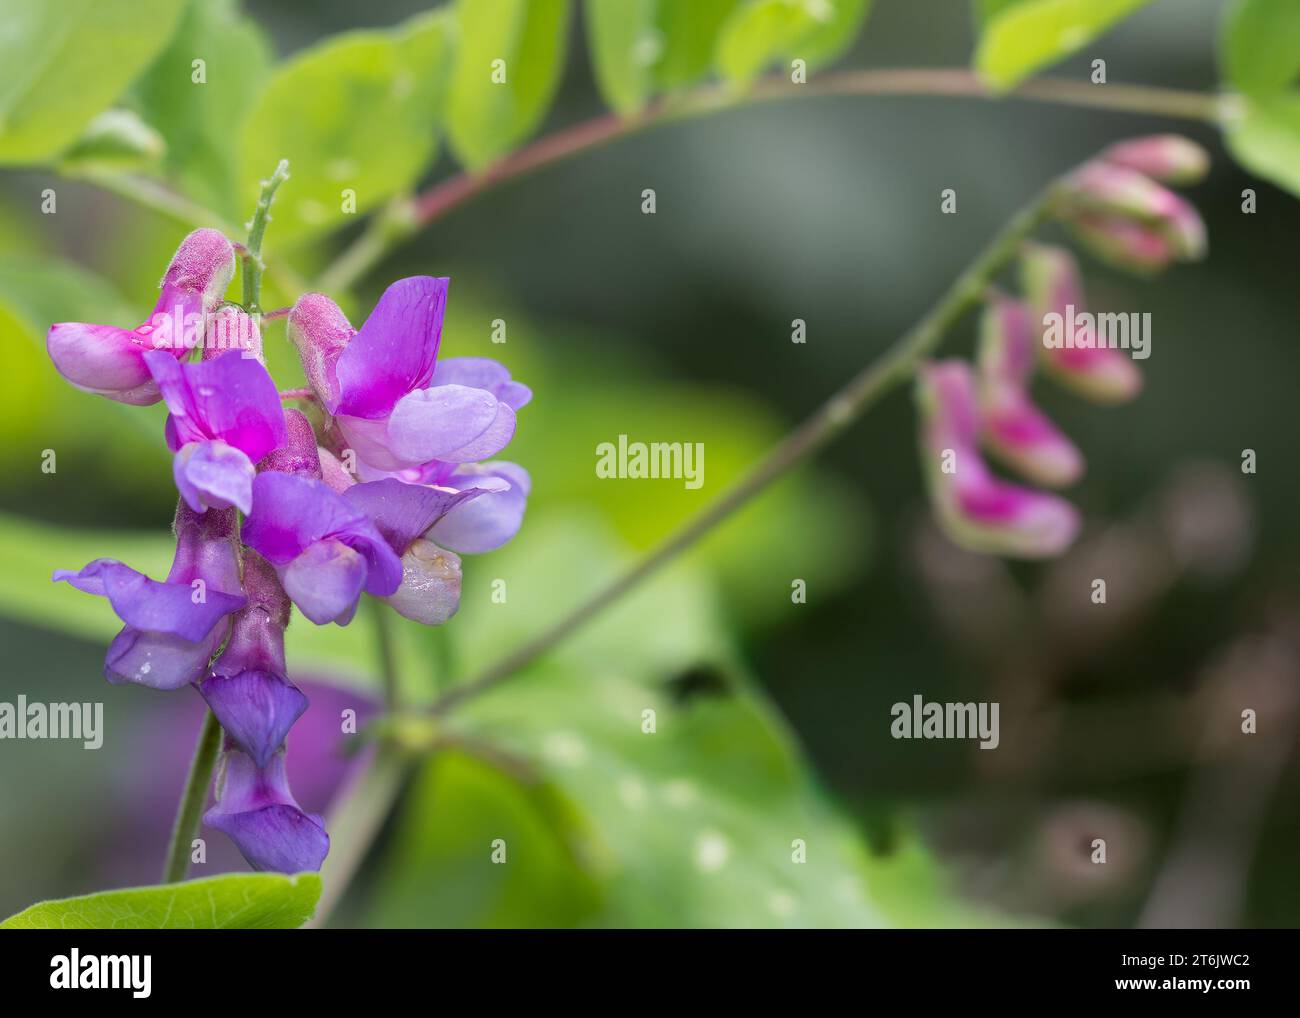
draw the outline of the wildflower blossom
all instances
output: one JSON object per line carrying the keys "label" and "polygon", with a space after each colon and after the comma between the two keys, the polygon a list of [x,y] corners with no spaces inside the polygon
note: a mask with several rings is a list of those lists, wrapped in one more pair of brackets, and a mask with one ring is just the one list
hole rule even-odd
{"label": "wildflower blossom", "polygon": [[66,581],[81,591],[106,597],[125,626],[110,644],[105,663],[105,675],[111,683],[131,682],[159,689],[177,689],[202,677],[211,658],[230,630],[229,615],[244,606],[235,539],[236,525],[234,510],[213,511],[199,515],[182,502],[176,511],[176,553],[166,581],[158,582],[113,559],[97,559],[78,571],[58,570],[53,575],[54,581]]}
{"label": "wildflower blossom", "polygon": [[244,513],[251,512],[254,465],[287,440],[284,416],[276,387],[262,363],[240,351],[230,350],[198,363],[183,364],[167,353],[152,350],[143,356],[170,412],[165,431],[167,443],[174,453],[174,479],[183,498],[196,511],[235,505]]}
{"label": "wildflower blossom", "polygon": [[486,459],[503,449],[515,434],[516,413],[532,396],[527,387],[511,380],[504,366],[483,358],[463,358],[437,363],[448,280],[429,277],[412,277],[397,281],[386,290],[360,330],[354,332],[344,314],[323,294],[307,294],[297,300],[288,318],[288,333],[298,348],[307,378],[357,459],[381,471],[420,466],[432,460],[463,463]]}

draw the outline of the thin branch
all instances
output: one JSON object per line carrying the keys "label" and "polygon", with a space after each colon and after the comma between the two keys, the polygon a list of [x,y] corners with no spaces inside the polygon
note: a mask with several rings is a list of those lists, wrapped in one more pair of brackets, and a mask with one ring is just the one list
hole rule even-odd
{"label": "thin branch", "polygon": [[[88,173],[75,177],[165,217],[180,225],[192,228],[209,227],[218,230],[231,239],[237,252],[242,256],[247,255],[247,247],[233,239],[244,232],[215,212],[170,190],[155,180],[130,174]],[[308,283],[281,262],[267,268],[265,273],[289,296],[294,297],[309,290]]]}
{"label": "thin branch", "polygon": [[288,161],[281,159],[270,177],[262,181],[259,199],[248,225],[248,237],[242,257],[243,269],[243,303],[249,315],[260,316],[261,283],[265,265],[261,255],[261,249],[266,228],[271,219],[270,211],[276,192],[281,184],[289,178]]}
{"label": "thin branch", "polygon": [[175,817],[167,851],[162,881],[168,883],[183,880],[188,872],[193,840],[199,826],[220,744],[222,731],[214,714],[209,709],[205,715]]}
{"label": "thin branch", "polygon": [[151,210],[184,226],[214,228],[231,237],[239,231],[216,213],[168,189],[155,180],[129,174],[94,173],[82,175],[77,178],[129,200],[140,206]]}
{"label": "thin branch", "polygon": [[400,687],[393,633],[388,614],[390,610],[389,606],[378,598],[366,597],[365,602],[373,624],[376,650],[379,659],[385,707],[389,712],[397,708],[400,697]]}
{"label": "thin branch", "polygon": [[518,150],[482,172],[457,174],[398,206],[403,215],[396,217],[383,213],[321,274],[321,289],[338,291],[350,288],[400,242],[483,193],[603,144],[659,126],[751,105],[827,96],[937,96],[982,99],[1010,98],[1214,123],[1222,119],[1228,106],[1224,96],[1158,87],[1118,84],[1101,85],[1055,78],[1036,78],[1007,93],[991,92],[975,73],[965,69],[923,68],[833,72],[817,76],[805,85],[794,85],[781,75],[765,79],[743,94],[723,85],[710,85],[653,103],[637,116],[626,119],[607,113],[556,132]]}
{"label": "thin branch", "polygon": [[897,384],[909,377],[916,364],[935,349],[948,329],[965,312],[980,301],[991,279],[1016,255],[1021,244],[1047,216],[1048,198],[1046,192],[1019,212],[950,287],[928,314],[881,357],[866,367],[780,443],[727,493],[678,529],[621,576],[578,606],[575,610],[471,680],[445,693],[429,709],[440,716],[455,706],[487,692],[536,659],[709,533],[712,529],[830,441]]}
{"label": "thin branch", "polygon": [[347,890],[394,806],[413,764],[412,756],[385,744],[376,747],[374,756],[357,771],[347,789],[339,796],[338,805],[329,815],[327,827],[331,834],[331,850],[321,869],[323,891],[312,919],[306,924],[306,928],[319,928],[323,926]]}

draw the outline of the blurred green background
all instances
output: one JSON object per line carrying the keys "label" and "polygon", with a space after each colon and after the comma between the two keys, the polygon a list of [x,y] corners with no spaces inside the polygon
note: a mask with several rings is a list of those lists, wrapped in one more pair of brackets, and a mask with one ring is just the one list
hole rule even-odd
{"label": "blurred green background", "polygon": [[[1028,567],[972,556],[948,544],[929,523],[907,393],[895,392],[806,470],[788,478],[629,602],[454,721],[464,743],[423,763],[334,921],[378,925],[804,925],[1026,923],[1292,926],[1300,916],[1300,774],[1293,754],[1300,647],[1294,252],[1300,201],[1234,166],[1213,129],[1147,117],[1004,100],[838,97],[740,109],[643,132],[488,193],[409,241],[368,275],[347,304],[358,323],[389,280],[419,272],[453,277],[443,354],[498,357],[537,393],[506,456],[534,476],[525,527],[506,550],[466,560],[463,610],[440,635],[402,629],[404,680],[412,698],[428,698],[533,633],[719,493],[793,425],[918,318],[1020,203],[1049,179],[1119,138],[1176,128],[1210,148],[1214,170],[1190,195],[1209,225],[1209,259],[1143,282],[1086,262],[1086,286],[1096,308],[1150,310],[1155,331],[1143,396],[1122,408],[1095,408],[1050,388],[1039,399],[1087,455],[1088,475],[1071,495],[1085,511],[1085,534],[1062,560]],[[48,572],[107,554],[161,575],[175,496],[157,408],[126,408],[71,390],[47,363],[40,340],[52,320],[137,322],[152,305],[157,278],[186,228],[89,184],[37,169],[6,172],[0,200],[0,341],[4,351],[0,517],[0,699],[103,700],[108,736],[97,754],[56,743],[0,742],[0,915],[42,899],[154,880],[199,716],[197,695],[108,687],[98,673],[114,625],[107,606],[46,582]],[[312,691],[317,723],[289,749],[304,806],[325,809],[351,749],[331,720],[375,689],[371,634],[361,626],[317,631],[296,620],[289,654]],[[1153,4],[1052,72],[1081,79],[1101,56],[1112,80],[1214,91],[1219,2],[1167,0]],[[963,0],[878,0],[844,67],[965,66],[976,40]],[[248,2],[281,57],[339,31],[396,24],[428,6],[408,0]],[[890,739],[890,705],[913,697],[1002,702],[1002,747]],[[705,443],[706,484],[596,479],[595,445],[618,437]],[[559,92],[542,133],[602,112],[576,17]],[[281,245],[272,222],[266,251],[310,276],[340,240]],[[301,376],[280,325],[266,327],[272,369],[284,388]],[[204,874],[243,867],[214,833]],[[1109,605],[1087,604],[1092,577],[1108,577]],[[1237,734],[1244,707],[1259,710],[1259,736]],[[946,349],[970,352],[974,326],[965,321]],[[938,195],[956,188],[960,214],[938,215]],[[510,844],[509,865],[489,864],[494,838]],[[1244,187],[1258,189],[1258,214],[1241,214]],[[657,190],[657,215],[641,215],[641,190]],[[790,343],[791,319],[807,320],[807,344]],[[57,188],[58,214],[39,212],[46,187]],[[1240,473],[1244,448],[1257,450],[1258,474]],[[1090,863],[1094,838],[1107,840],[1107,864]],[[459,171],[445,152],[426,179]],[[807,580],[807,604],[790,602],[794,578]],[[641,734],[643,709],[656,709],[658,732]],[[495,578],[507,580],[507,604],[490,603]],[[507,321],[508,342],[491,343],[492,320]],[[807,842],[807,864],[789,862],[794,840]],[[57,451],[57,472],[41,472],[42,450]]]}

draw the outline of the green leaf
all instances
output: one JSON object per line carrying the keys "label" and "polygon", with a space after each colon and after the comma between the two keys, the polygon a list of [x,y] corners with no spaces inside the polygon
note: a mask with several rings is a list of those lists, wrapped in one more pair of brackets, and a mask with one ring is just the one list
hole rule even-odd
{"label": "green leaf", "polygon": [[597,84],[606,102],[621,115],[630,116],[642,109],[653,88],[653,66],[663,46],[655,22],[657,0],[588,0],[585,6],[587,30]]}
{"label": "green leaf", "polygon": [[972,0],[974,20],[977,28],[981,30],[995,17],[1008,8],[1029,2],[1034,2],[1034,0]]}
{"label": "green leaf", "polygon": [[[562,798],[545,785],[526,783],[462,752],[440,752],[422,767],[403,803],[403,833],[387,861],[371,919],[374,925],[386,928],[451,927],[525,928],[574,926],[589,923],[599,908],[601,893],[598,881],[583,869],[569,837],[572,824]],[[487,864],[491,843],[498,838],[505,842],[508,865]]]}
{"label": "green leaf", "polygon": [[321,892],[321,878],[313,872],[288,876],[259,872],[255,874],[230,874],[172,884],[119,890],[37,903],[1,922],[1,929],[295,929],[312,916]]}
{"label": "green leaf", "polygon": [[781,59],[804,59],[809,68],[834,60],[850,45],[869,11],[869,0],[752,0],[732,14],[724,25],[717,44],[717,65],[722,75],[736,85],[746,85],[770,64]]}
{"label": "green leaf", "polygon": [[1224,21],[1221,44],[1221,60],[1227,80],[1243,93],[1261,93],[1280,90],[1294,84],[1300,71],[1300,4],[1292,0],[1238,0],[1229,9]]}
{"label": "green leaf", "polygon": [[712,66],[718,36],[724,24],[736,8],[739,0],[659,0],[657,7],[657,23],[662,39],[662,54],[655,67],[656,82],[661,89],[674,89],[692,83],[705,75]]}
{"label": "green leaf", "polygon": [[160,51],[177,25],[184,0],[10,0],[4,5],[0,49],[0,163],[35,163],[55,155],[75,141],[91,118],[115,102],[134,78]]}
{"label": "green leaf", "polygon": [[81,173],[120,172],[144,169],[157,162],[166,150],[166,144],[162,136],[130,110],[112,109],[99,114],[93,118],[79,139],[57,159],[61,172],[73,175]]}
{"label": "green leaf", "polygon": [[1226,125],[1226,141],[1229,149],[1238,162],[1248,170],[1300,196],[1300,90],[1245,99],[1242,112]]}
{"label": "green leaf", "polygon": [[247,210],[234,207],[239,128],[266,80],[274,56],[270,44],[257,24],[240,13],[238,0],[191,0],[171,43],[133,88],[137,107],[147,121],[162,132],[168,144],[164,168],[179,188],[199,203],[235,220],[247,214]]}
{"label": "green leaf", "polygon": [[[379,920],[491,924],[504,908],[542,912],[534,898],[501,903],[498,895],[533,895],[490,863],[491,841],[503,837],[511,863],[526,860],[580,886],[574,867],[596,883],[601,896],[567,921],[616,926],[863,926],[880,922],[865,888],[863,852],[856,833],[819,794],[802,757],[779,718],[741,673],[716,593],[697,571],[678,563],[596,618],[569,640],[512,680],[509,689],[462,705],[449,725],[458,736],[500,748],[487,758],[502,776],[528,788],[482,816],[468,808],[440,818],[438,801],[471,799],[483,782],[470,774],[459,791],[448,774],[426,774],[393,849]],[[527,541],[514,544],[492,571],[507,581],[508,603],[494,604],[480,592],[468,592],[454,627],[458,659],[470,672],[514,642],[520,614],[557,613],[604,582],[622,566],[627,554],[597,521],[571,513],[531,524]],[[446,901],[466,886],[478,887],[482,916],[468,906],[449,910]],[[666,685],[667,680],[694,671],[704,691],[687,696]],[[808,863],[793,861],[797,839],[807,845]],[[655,732],[643,731],[646,708],[656,711]],[[443,866],[420,865],[433,855]]]}
{"label": "green leaf", "polygon": [[569,17],[568,0],[460,0],[455,9],[460,28],[460,43],[448,101],[448,130],[450,142],[462,164],[476,170],[509,151],[538,127],[551,103],[562,74]]}
{"label": "green leaf", "polygon": [[587,0],[586,24],[597,83],[606,102],[621,115],[630,116],[640,111],[656,90],[677,88],[696,80],[708,72],[718,34],[738,0]]}
{"label": "green leaf", "polygon": [[1151,0],[1024,0],[999,9],[985,24],[975,56],[975,67],[990,86],[1000,90],[1010,89],[1026,77],[1078,50]]}
{"label": "green leaf", "polygon": [[261,181],[283,157],[289,159],[292,176],[276,200],[274,237],[295,239],[336,226],[350,216],[345,210],[354,195],[356,213],[372,208],[415,182],[434,155],[450,58],[451,25],[444,11],[418,17],[390,31],[352,32],[332,37],[301,52],[277,70],[248,117],[241,133],[240,205],[251,208],[259,193]]}

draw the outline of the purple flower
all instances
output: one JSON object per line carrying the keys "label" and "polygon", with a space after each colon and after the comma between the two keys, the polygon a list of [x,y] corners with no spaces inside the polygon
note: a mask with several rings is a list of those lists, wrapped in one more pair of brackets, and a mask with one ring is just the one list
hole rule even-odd
{"label": "purple flower", "polygon": [[[265,470],[252,482],[253,509],[244,526],[243,540],[273,565],[287,593],[307,618],[317,624],[332,622],[345,625],[353,618],[362,589],[381,598],[395,592],[402,581],[402,567],[399,559],[365,513],[358,510],[319,479]],[[314,443],[311,456],[320,464]]]}
{"label": "purple flower", "polygon": [[456,554],[433,543],[427,536],[449,513],[496,489],[494,482],[482,487],[451,488],[407,483],[391,477],[350,486],[343,495],[346,502],[371,519],[400,561],[402,570],[401,583],[385,599],[399,614],[427,625],[441,625],[458,610],[461,584],[461,561]]}
{"label": "purple flower", "polygon": [[84,323],[59,323],[51,326],[47,336],[47,350],[57,370],[75,387],[129,404],[151,405],[161,397],[143,358],[150,349],[164,349],[178,358],[199,341],[203,334],[205,317],[221,301],[235,270],[234,249],[226,237],[216,230],[199,229],[184,238],[162,279],[160,297],[149,320],[135,329]]}
{"label": "purple flower", "polygon": [[398,280],[386,290],[360,331],[354,332],[343,313],[324,295],[310,293],[300,298],[289,315],[288,332],[300,353],[306,375],[358,459],[382,471],[418,466],[433,460],[462,463],[488,458],[509,444],[515,429],[515,412],[532,398],[529,388],[511,380],[508,371],[495,361],[479,358],[452,359],[437,365],[448,280],[421,276]]}
{"label": "purple flower", "polygon": [[246,556],[244,582],[248,602],[233,622],[230,640],[208,675],[197,687],[230,739],[260,767],[267,766],[272,755],[283,745],[289,729],[309,705],[304,694],[288,680],[284,652],[284,633],[289,620],[289,601],[270,564],[251,550]]}
{"label": "purple flower", "polygon": [[[1142,387],[1142,376],[1132,359],[1121,350],[1110,347],[1092,345],[1094,330],[1090,333],[1085,328],[1084,335],[1075,336],[1072,345],[1049,346],[1046,342],[1038,344],[1046,367],[1055,378],[1086,397],[1103,402],[1121,402],[1135,397]],[[1049,316],[1059,316],[1062,321],[1087,308],[1076,261],[1068,250],[1042,245],[1026,245],[1021,258],[1021,275],[1023,287],[1035,323],[1045,324]]]}
{"label": "purple flower", "polygon": [[346,488],[344,498],[371,518],[402,561],[403,577],[400,588],[384,600],[403,616],[427,625],[438,625],[448,620],[458,608],[461,582],[461,561],[458,555],[492,551],[507,542],[520,527],[530,483],[527,472],[512,463],[452,464],[435,461],[420,468],[403,471]]}
{"label": "purple flower", "polygon": [[979,395],[983,443],[1004,462],[1034,482],[1054,487],[1072,484],[1084,471],[1084,459],[1075,446],[1033,402],[1027,390],[1036,364],[1035,345],[1036,336],[1027,306],[997,293],[989,299],[982,318],[979,357]]}
{"label": "purple flower", "polygon": [[204,815],[204,823],[230,836],[254,870],[290,873],[319,870],[329,850],[329,839],[321,817],[303,811],[292,796],[285,773],[285,752],[279,750],[261,767],[229,740],[223,750],[216,802]]}
{"label": "purple flower", "polygon": [[175,454],[173,473],[179,492],[194,511],[235,506],[247,514],[252,510],[251,492],[256,463],[288,440],[278,391],[262,363],[237,351],[227,351],[214,359],[183,365],[164,351],[146,352],[145,359],[170,412],[165,429],[166,441]]}
{"label": "purple flower", "polygon": [[1071,504],[1057,496],[1010,484],[994,476],[979,454],[977,446],[981,425],[974,378],[969,366],[961,360],[924,363],[918,370],[916,396],[922,419],[921,442],[922,463],[939,522],[952,541],[972,550],[1026,558],[1054,556],[1071,543],[1079,528],[1079,515]]}
{"label": "purple flower", "polygon": [[477,491],[476,498],[455,503],[423,534],[426,538],[461,554],[481,554],[496,550],[514,537],[521,525],[531,484],[529,473],[519,465],[505,461],[460,464],[433,461],[419,467],[393,472],[378,471],[362,468],[363,478],[394,477],[409,484],[428,485],[459,491]]}
{"label": "purple flower", "polygon": [[290,615],[290,603],[273,567],[254,551],[247,552],[243,585],[249,601],[234,622],[230,640],[199,690],[225,732],[223,767],[216,804],[205,816],[205,822],[229,835],[253,868],[290,872],[318,869],[328,850],[328,839],[320,818],[303,813],[290,793],[284,769],[286,736],[308,705],[306,696],[285,677],[284,634]]}
{"label": "purple flower", "polygon": [[56,570],[53,580],[66,581],[81,591],[106,597],[125,626],[109,646],[104,673],[111,683],[132,682],[160,689],[175,689],[200,679],[230,628],[228,617],[247,602],[241,591],[235,540],[234,510],[214,511],[199,516],[182,503],[176,514],[177,551],[166,582],[158,582],[112,559],[97,559],[78,571]]}

